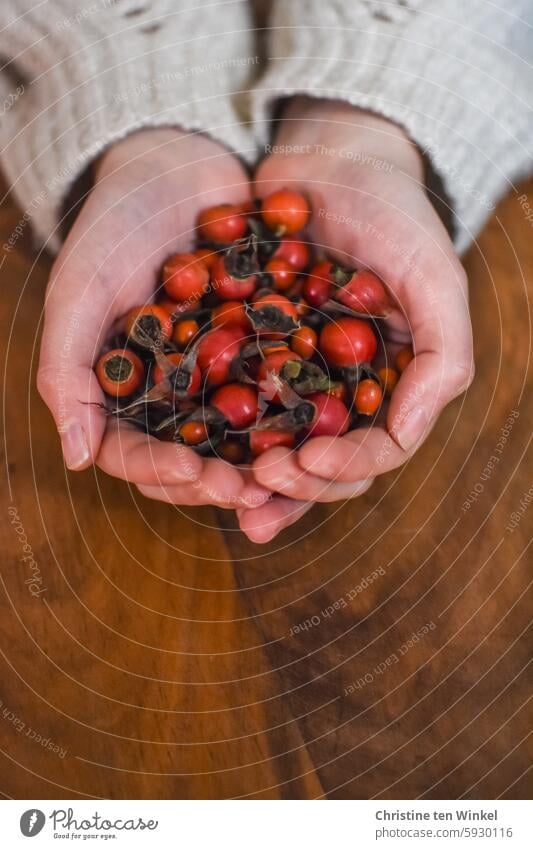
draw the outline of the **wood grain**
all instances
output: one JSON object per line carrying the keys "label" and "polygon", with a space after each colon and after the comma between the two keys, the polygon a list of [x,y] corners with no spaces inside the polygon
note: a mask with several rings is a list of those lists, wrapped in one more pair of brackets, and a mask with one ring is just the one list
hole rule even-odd
{"label": "wood grain", "polygon": [[[467,258],[476,344],[477,377],[469,392],[446,410],[428,442],[405,468],[380,479],[366,495],[353,503],[319,507],[264,549],[245,541],[228,512],[171,508],[139,497],[124,483],[91,471],[73,475],[65,470],[53,424],[33,386],[48,258],[35,255],[26,229],[12,250],[2,252],[2,334],[5,408],[3,543],[0,596],[0,792],[12,798],[371,798],[526,798],[531,792],[529,636],[529,533],[533,507],[522,509],[531,486],[531,376],[529,370],[531,331],[526,280],[533,256],[531,229],[514,195],[503,202]],[[8,239],[21,217],[15,206],[5,202],[0,219],[1,243]],[[42,580],[37,598],[30,593],[31,569],[26,540]]]}

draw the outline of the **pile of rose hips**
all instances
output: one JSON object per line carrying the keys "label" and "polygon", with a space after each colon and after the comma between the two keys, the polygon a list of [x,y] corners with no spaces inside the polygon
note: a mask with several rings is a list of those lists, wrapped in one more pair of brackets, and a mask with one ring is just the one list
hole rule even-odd
{"label": "pile of rose hips", "polygon": [[377,374],[371,367],[377,348],[375,320],[386,316],[391,303],[381,280],[369,270],[352,271],[315,254],[309,244],[295,236],[307,226],[311,213],[305,197],[296,191],[278,190],[252,208],[226,204],[203,210],[198,219],[198,245],[194,252],[171,255],[162,268],[163,297],[157,303],[133,308],[126,316],[124,332],[97,362],[96,373],[103,391],[116,401],[110,414],[133,423],[155,437],[194,447],[198,453],[216,455],[231,463],[244,463],[276,445],[295,447],[311,436],[342,434],[378,411],[384,394],[390,394],[413,354],[407,347],[396,356],[396,368],[381,368]]}

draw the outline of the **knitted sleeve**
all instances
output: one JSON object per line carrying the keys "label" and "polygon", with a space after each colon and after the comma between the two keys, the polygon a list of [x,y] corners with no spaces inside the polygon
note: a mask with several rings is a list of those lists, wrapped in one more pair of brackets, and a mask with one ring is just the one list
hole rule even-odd
{"label": "knitted sleeve", "polygon": [[12,0],[0,3],[0,107],[0,162],[27,219],[31,219],[39,238],[46,238],[57,222],[63,200],[74,180],[85,170],[89,162],[109,144],[142,127],[166,125],[204,131],[246,157],[251,155],[252,141],[242,125],[235,104],[237,91],[245,87],[259,59],[255,56],[247,0],[41,0]]}
{"label": "knitted sleeve", "polygon": [[297,92],[321,98],[339,98],[382,115],[401,125],[426,154],[445,187],[448,202],[453,208],[457,250],[463,250],[478,231],[499,197],[513,185],[513,180],[525,174],[531,164],[533,129],[532,94],[533,4],[528,0],[359,0],[299,0],[295,2],[274,1],[270,24],[267,71],[254,91],[252,107],[257,133],[263,145],[268,139],[277,100]]}

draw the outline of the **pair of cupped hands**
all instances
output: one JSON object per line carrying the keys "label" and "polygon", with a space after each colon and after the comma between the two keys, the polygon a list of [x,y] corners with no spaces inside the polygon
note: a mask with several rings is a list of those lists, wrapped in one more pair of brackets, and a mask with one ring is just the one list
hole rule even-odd
{"label": "pair of cupped hands", "polygon": [[[56,420],[67,468],[81,470],[95,462],[105,472],[134,484],[146,497],[181,505],[214,505],[235,510],[242,530],[253,542],[264,543],[300,518],[315,502],[331,502],[353,498],[368,490],[376,476],[402,465],[424,440],[444,406],[466,388],[474,375],[466,277],[447,233],[425,192],[422,156],[400,128],[389,121],[341,103],[295,97],[286,108],[271,149],[259,165],[252,182],[239,160],[220,144],[204,135],[167,128],[142,130],[111,146],[94,167],[94,184],[54,264],[46,296],[45,317],[37,387]],[[372,268],[385,282],[397,306],[379,328],[387,349],[412,341],[416,355],[401,376],[382,425],[355,430],[339,438],[313,438],[296,451],[278,446],[260,456],[249,470],[230,466],[219,459],[198,457],[192,450],[157,440],[107,416],[101,406],[104,399],[92,367],[102,347],[129,308],[152,300],[161,266],[169,253],[191,249],[199,210],[222,202],[241,203],[286,186],[302,191],[310,200],[313,213],[306,237],[342,264]]]}

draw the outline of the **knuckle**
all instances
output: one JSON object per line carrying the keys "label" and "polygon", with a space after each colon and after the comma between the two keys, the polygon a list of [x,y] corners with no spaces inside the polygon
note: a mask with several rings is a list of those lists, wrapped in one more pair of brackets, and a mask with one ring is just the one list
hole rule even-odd
{"label": "knuckle", "polygon": [[475,366],[473,358],[469,360],[454,363],[450,366],[449,373],[449,384],[454,396],[458,395],[467,390],[471,385],[474,379],[475,373]]}
{"label": "knuckle", "polygon": [[41,366],[38,370],[36,380],[37,388],[40,395],[43,400],[48,403],[54,398],[57,388],[57,377],[56,370],[49,366]]}

